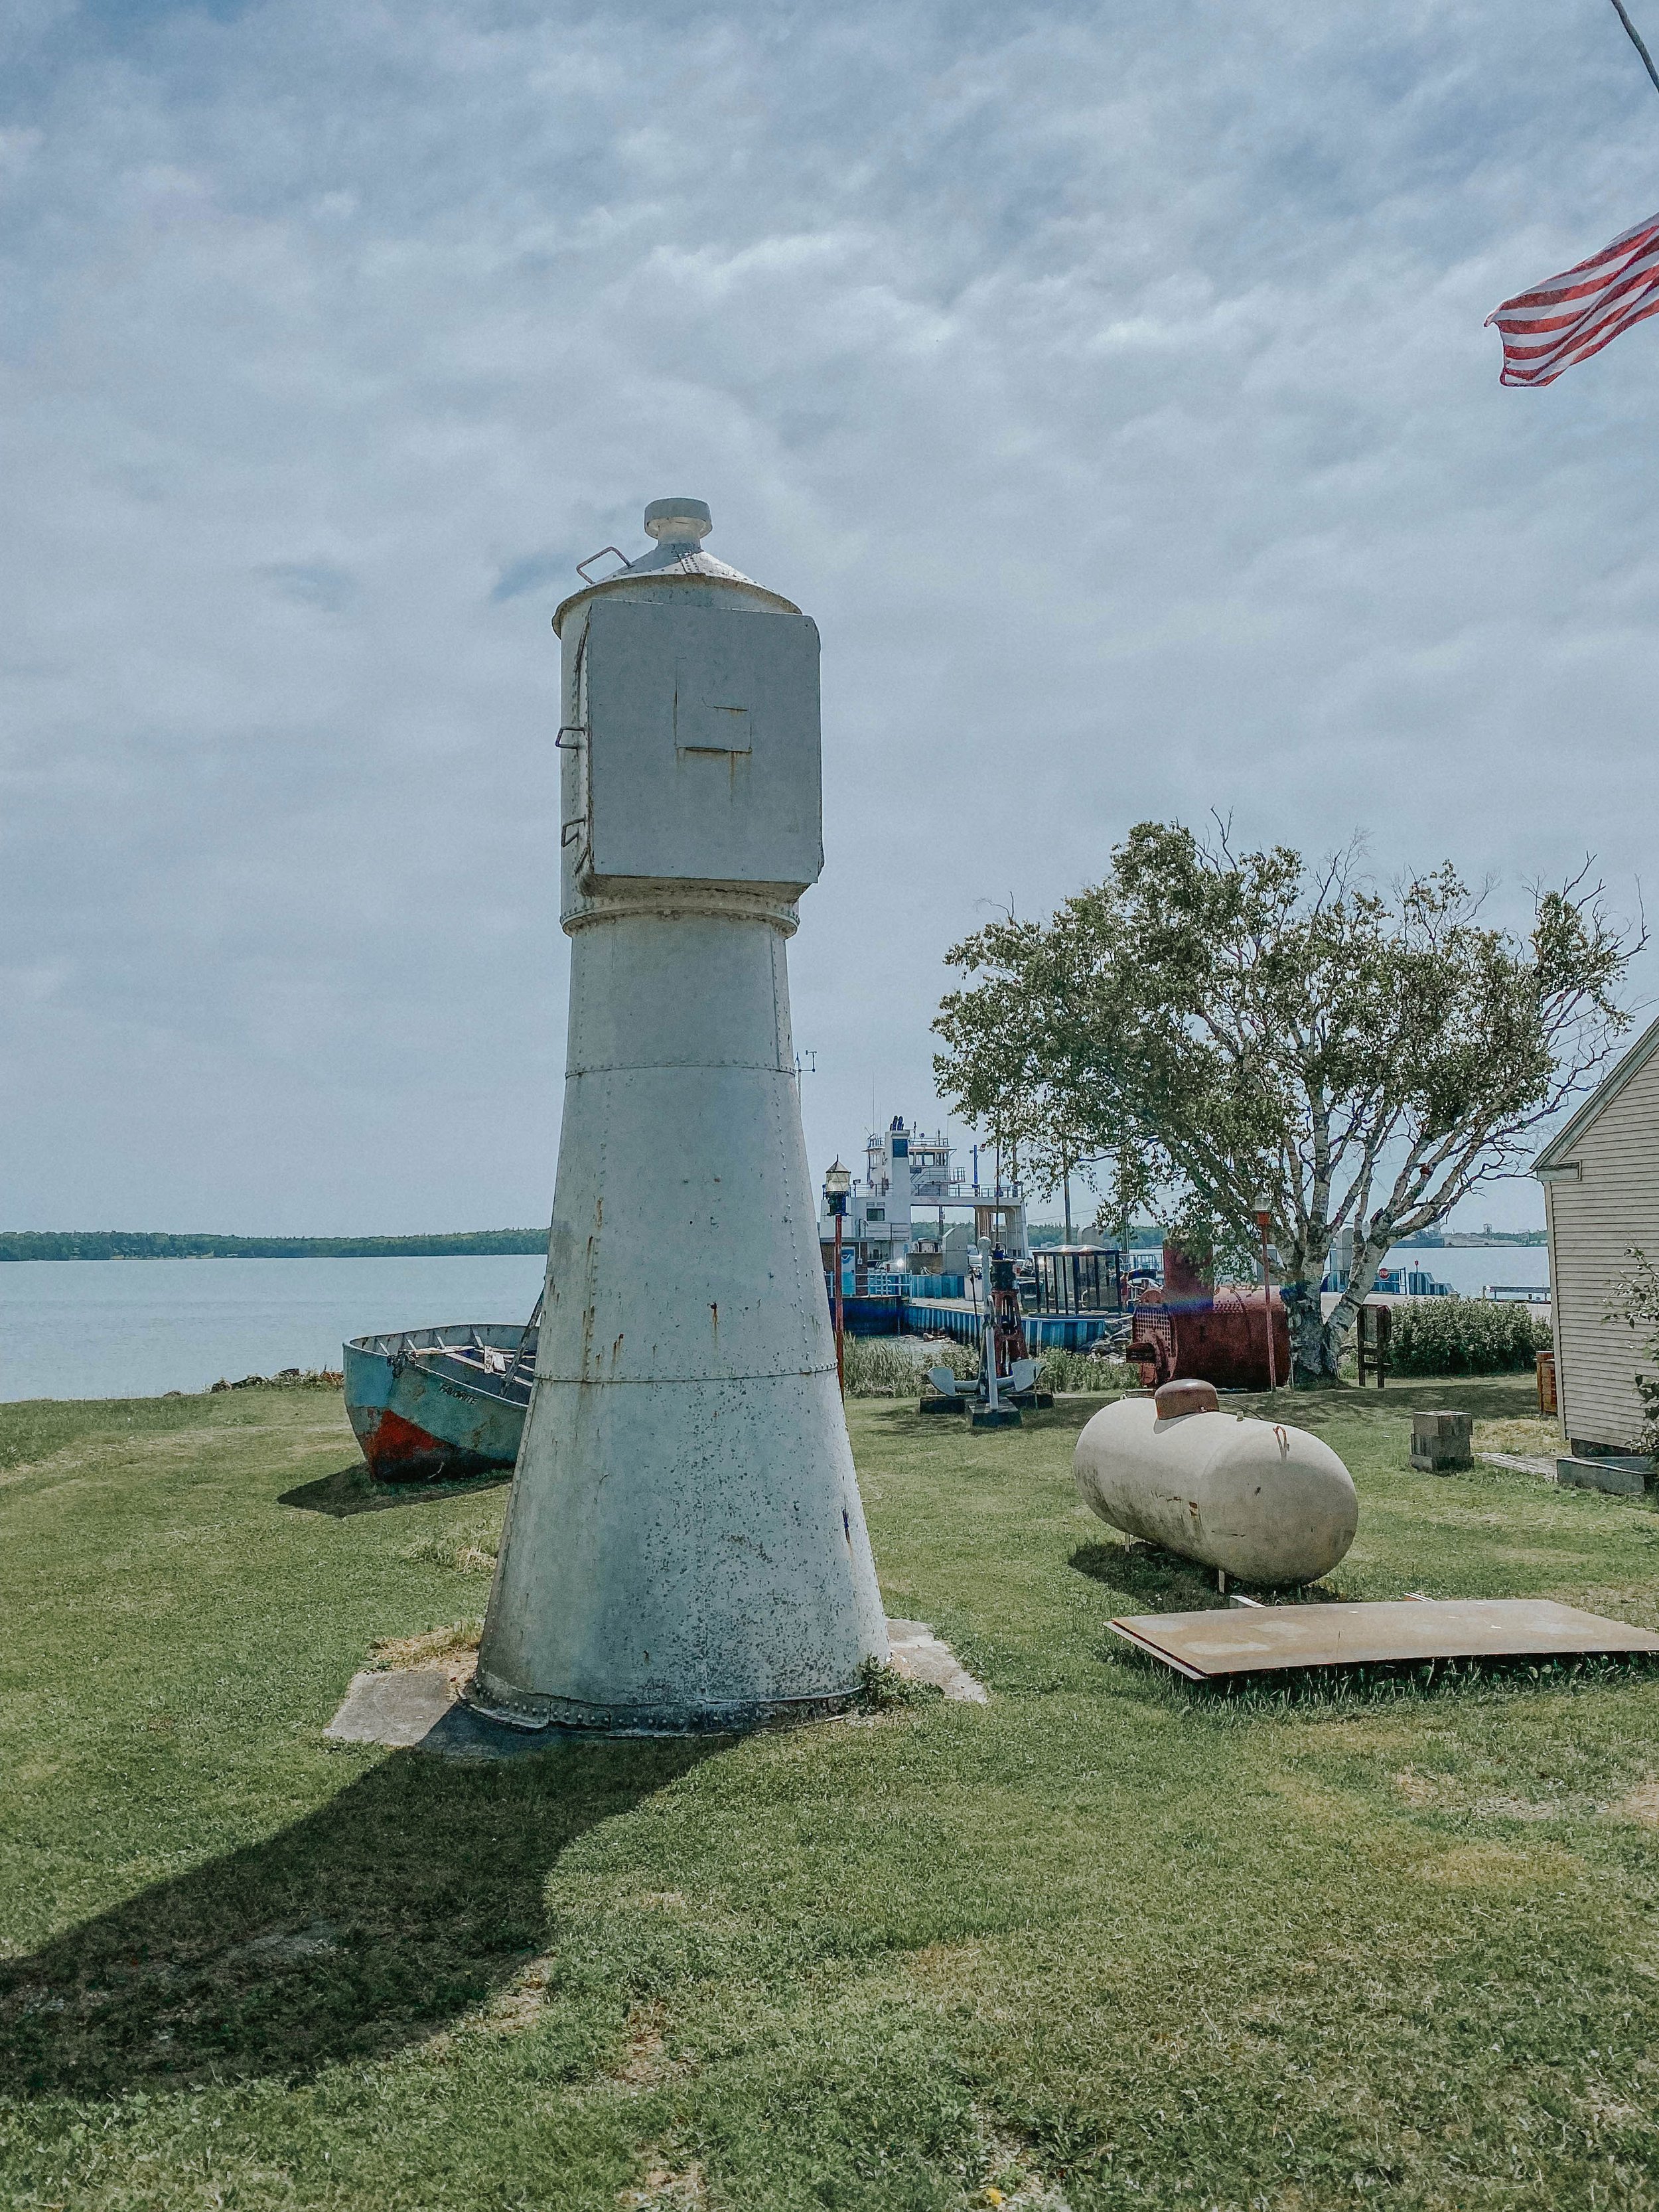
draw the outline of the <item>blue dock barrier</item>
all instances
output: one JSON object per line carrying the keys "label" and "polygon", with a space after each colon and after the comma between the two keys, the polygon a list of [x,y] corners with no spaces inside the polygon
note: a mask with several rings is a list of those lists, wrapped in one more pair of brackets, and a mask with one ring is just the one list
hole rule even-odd
{"label": "blue dock barrier", "polygon": [[[847,1332],[858,1337],[909,1334],[948,1337],[969,1345],[978,1345],[983,1323],[980,1307],[963,1297],[929,1295],[922,1287],[932,1279],[872,1273],[866,1292],[845,1291],[842,1302]],[[1126,1317],[1115,1313],[1025,1314],[1021,1317],[1027,1344],[1034,1353],[1050,1348],[1084,1351]],[[917,1295],[908,1295],[886,1286],[908,1279],[918,1284]]]}

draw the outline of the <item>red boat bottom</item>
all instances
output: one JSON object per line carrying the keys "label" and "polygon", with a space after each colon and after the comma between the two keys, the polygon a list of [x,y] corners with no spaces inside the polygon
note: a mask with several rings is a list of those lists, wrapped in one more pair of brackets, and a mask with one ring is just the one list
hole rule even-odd
{"label": "red boat bottom", "polygon": [[372,1476],[379,1481],[398,1484],[442,1480],[502,1471],[482,1455],[445,1443],[393,1411],[382,1412],[367,1434],[360,1435],[360,1442]]}

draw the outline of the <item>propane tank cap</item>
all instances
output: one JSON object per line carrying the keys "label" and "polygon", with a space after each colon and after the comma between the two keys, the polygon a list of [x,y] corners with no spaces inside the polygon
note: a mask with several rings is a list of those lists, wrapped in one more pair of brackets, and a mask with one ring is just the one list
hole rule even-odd
{"label": "propane tank cap", "polygon": [[1175,1378],[1163,1384],[1154,1393],[1155,1416],[1160,1419],[1170,1419],[1203,1411],[1218,1411],[1218,1395],[1214,1386],[1206,1380]]}
{"label": "propane tank cap", "polygon": [[685,497],[666,497],[651,501],[644,510],[644,528],[647,535],[659,543],[700,543],[713,527],[708,505],[699,500]]}

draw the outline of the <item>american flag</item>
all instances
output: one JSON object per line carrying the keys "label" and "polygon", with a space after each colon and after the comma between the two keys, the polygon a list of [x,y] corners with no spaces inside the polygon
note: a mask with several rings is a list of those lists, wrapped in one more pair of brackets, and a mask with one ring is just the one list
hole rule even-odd
{"label": "american flag", "polygon": [[1505,386],[1543,386],[1553,382],[1565,368],[1597,353],[1628,326],[1659,312],[1659,215],[1626,232],[1583,262],[1502,303],[1486,320],[1498,326],[1504,351],[1500,383]]}

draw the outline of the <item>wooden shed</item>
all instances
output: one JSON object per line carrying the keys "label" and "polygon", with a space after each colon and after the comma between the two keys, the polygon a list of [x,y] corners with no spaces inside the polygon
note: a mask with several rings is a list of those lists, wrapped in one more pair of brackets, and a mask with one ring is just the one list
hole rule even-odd
{"label": "wooden shed", "polygon": [[1653,1364],[1627,1325],[1605,1317],[1607,1301],[1637,1246],[1659,1262],[1659,1021],[1653,1023],[1539,1155],[1533,1170],[1545,1186],[1559,1409],[1571,1444],[1626,1450],[1634,1448],[1644,1419],[1634,1382],[1638,1369]]}

